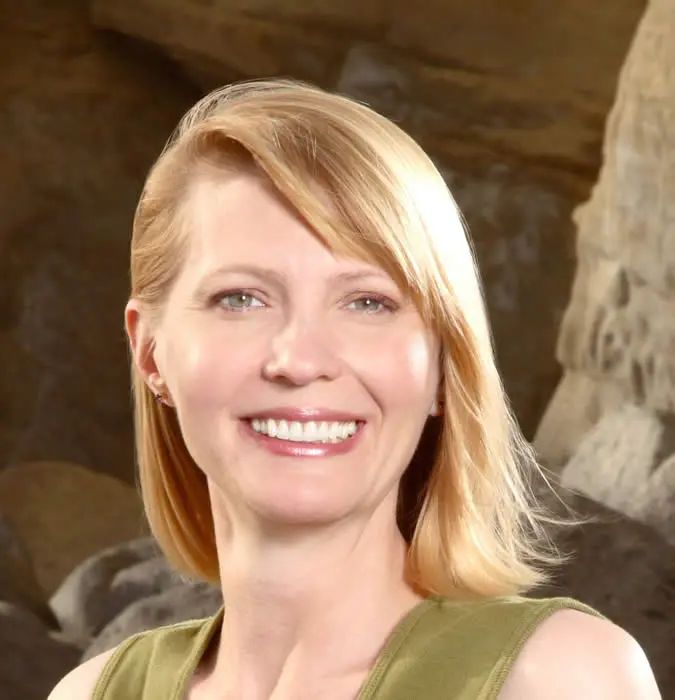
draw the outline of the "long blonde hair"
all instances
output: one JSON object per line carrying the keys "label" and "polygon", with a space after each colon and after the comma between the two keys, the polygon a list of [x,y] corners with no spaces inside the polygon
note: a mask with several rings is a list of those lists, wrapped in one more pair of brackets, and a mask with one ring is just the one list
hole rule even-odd
{"label": "long blonde hair", "polygon": [[[443,414],[438,420],[431,419],[401,485],[398,514],[400,527],[409,543],[408,578],[421,593],[476,597],[515,594],[544,581],[542,566],[554,561],[527,483],[536,463],[511,414],[497,370],[475,260],[460,213],[440,173],[417,143],[389,120],[356,101],[292,80],[250,81],[225,87],[206,96],[185,115],[149,174],[134,219],[131,252],[131,294],[151,313],[159,313],[183,260],[189,225],[182,213],[189,182],[202,167],[221,172],[251,167],[269,180],[323,242],[337,252],[381,265],[413,299],[422,317],[441,341]],[[206,479],[187,451],[174,410],[156,402],[138,369],[133,369],[137,449],[142,493],[151,529],[170,560],[181,570],[213,582],[218,579],[217,554]]]}

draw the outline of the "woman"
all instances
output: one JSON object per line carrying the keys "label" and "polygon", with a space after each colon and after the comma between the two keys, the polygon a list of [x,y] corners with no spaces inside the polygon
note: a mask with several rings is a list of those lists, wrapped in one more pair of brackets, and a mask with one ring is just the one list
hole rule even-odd
{"label": "woman", "polygon": [[550,700],[659,698],[654,678],[639,646],[630,636],[575,600],[536,601],[518,595],[543,580],[540,566],[552,563],[526,484],[533,461],[509,413],[496,367],[474,260],[457,208],[440,175],[420,147],[391,122],[353,101],[289,80],[232,85],[205,98],[188,113],[149,175],[135,216],[131,255],[132,291],[125,318],[133,356],[138,458],[144,502],[153,533],[179,570],[220,583],[227,606],[216,617],[141,634],[74,670],[54,689],[50,700],[181,700],[399,700],[417,698]]}

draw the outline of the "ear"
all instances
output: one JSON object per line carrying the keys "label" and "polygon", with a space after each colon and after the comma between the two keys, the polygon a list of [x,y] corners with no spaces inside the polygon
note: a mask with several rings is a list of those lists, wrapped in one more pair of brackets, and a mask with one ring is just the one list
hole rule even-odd
{"label": "ear", "polygon": [[125,308],[125,326],[134,363],[150,389],[155,395],[163,394],[165,390],[165,383],[162,377],[155,358],[155,339],[149,321],[148,314],[137,299],[130,299]]}

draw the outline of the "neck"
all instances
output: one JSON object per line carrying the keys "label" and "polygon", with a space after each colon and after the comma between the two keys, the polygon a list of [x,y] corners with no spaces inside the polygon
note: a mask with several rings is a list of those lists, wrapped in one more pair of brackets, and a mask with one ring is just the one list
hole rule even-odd
{"label": "neck", "polygon": [[[333,690],[343,680],[358,687],[367,674],[391,631],[404,615],[422,599],[404,581],[407,546],[396,526],[393,509],[382,509],[365,523],[336,526],[275,538],[228,521],[227,526],[217,533],[221,581],[226,607],[222,630],[211,673],[214,687],[227,688],[230,696],[244,699],[273,698],[328,697],[319,690],[323,682]],[[223,522],[213,505],[216,522]]]}

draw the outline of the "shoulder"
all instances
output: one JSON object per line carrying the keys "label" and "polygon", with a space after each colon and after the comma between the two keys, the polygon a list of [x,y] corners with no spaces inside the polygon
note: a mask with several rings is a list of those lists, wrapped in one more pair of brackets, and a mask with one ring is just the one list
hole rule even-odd
{"label": "shoulder", "polygon": [[581,697],[597,700],[662,700],[645,653],[635,639],[622,629],[607,620],[572,609],[564,609],[555,612],[538,626],[524,645],[513,665],[499,696],[500,700],[570,700]]}
{"label": "shoulder", "polygon": [[117,647],[91,658],[77,667],[60,680],[46,700],[92,700],[95,687],[104,668],[115,652]]}

